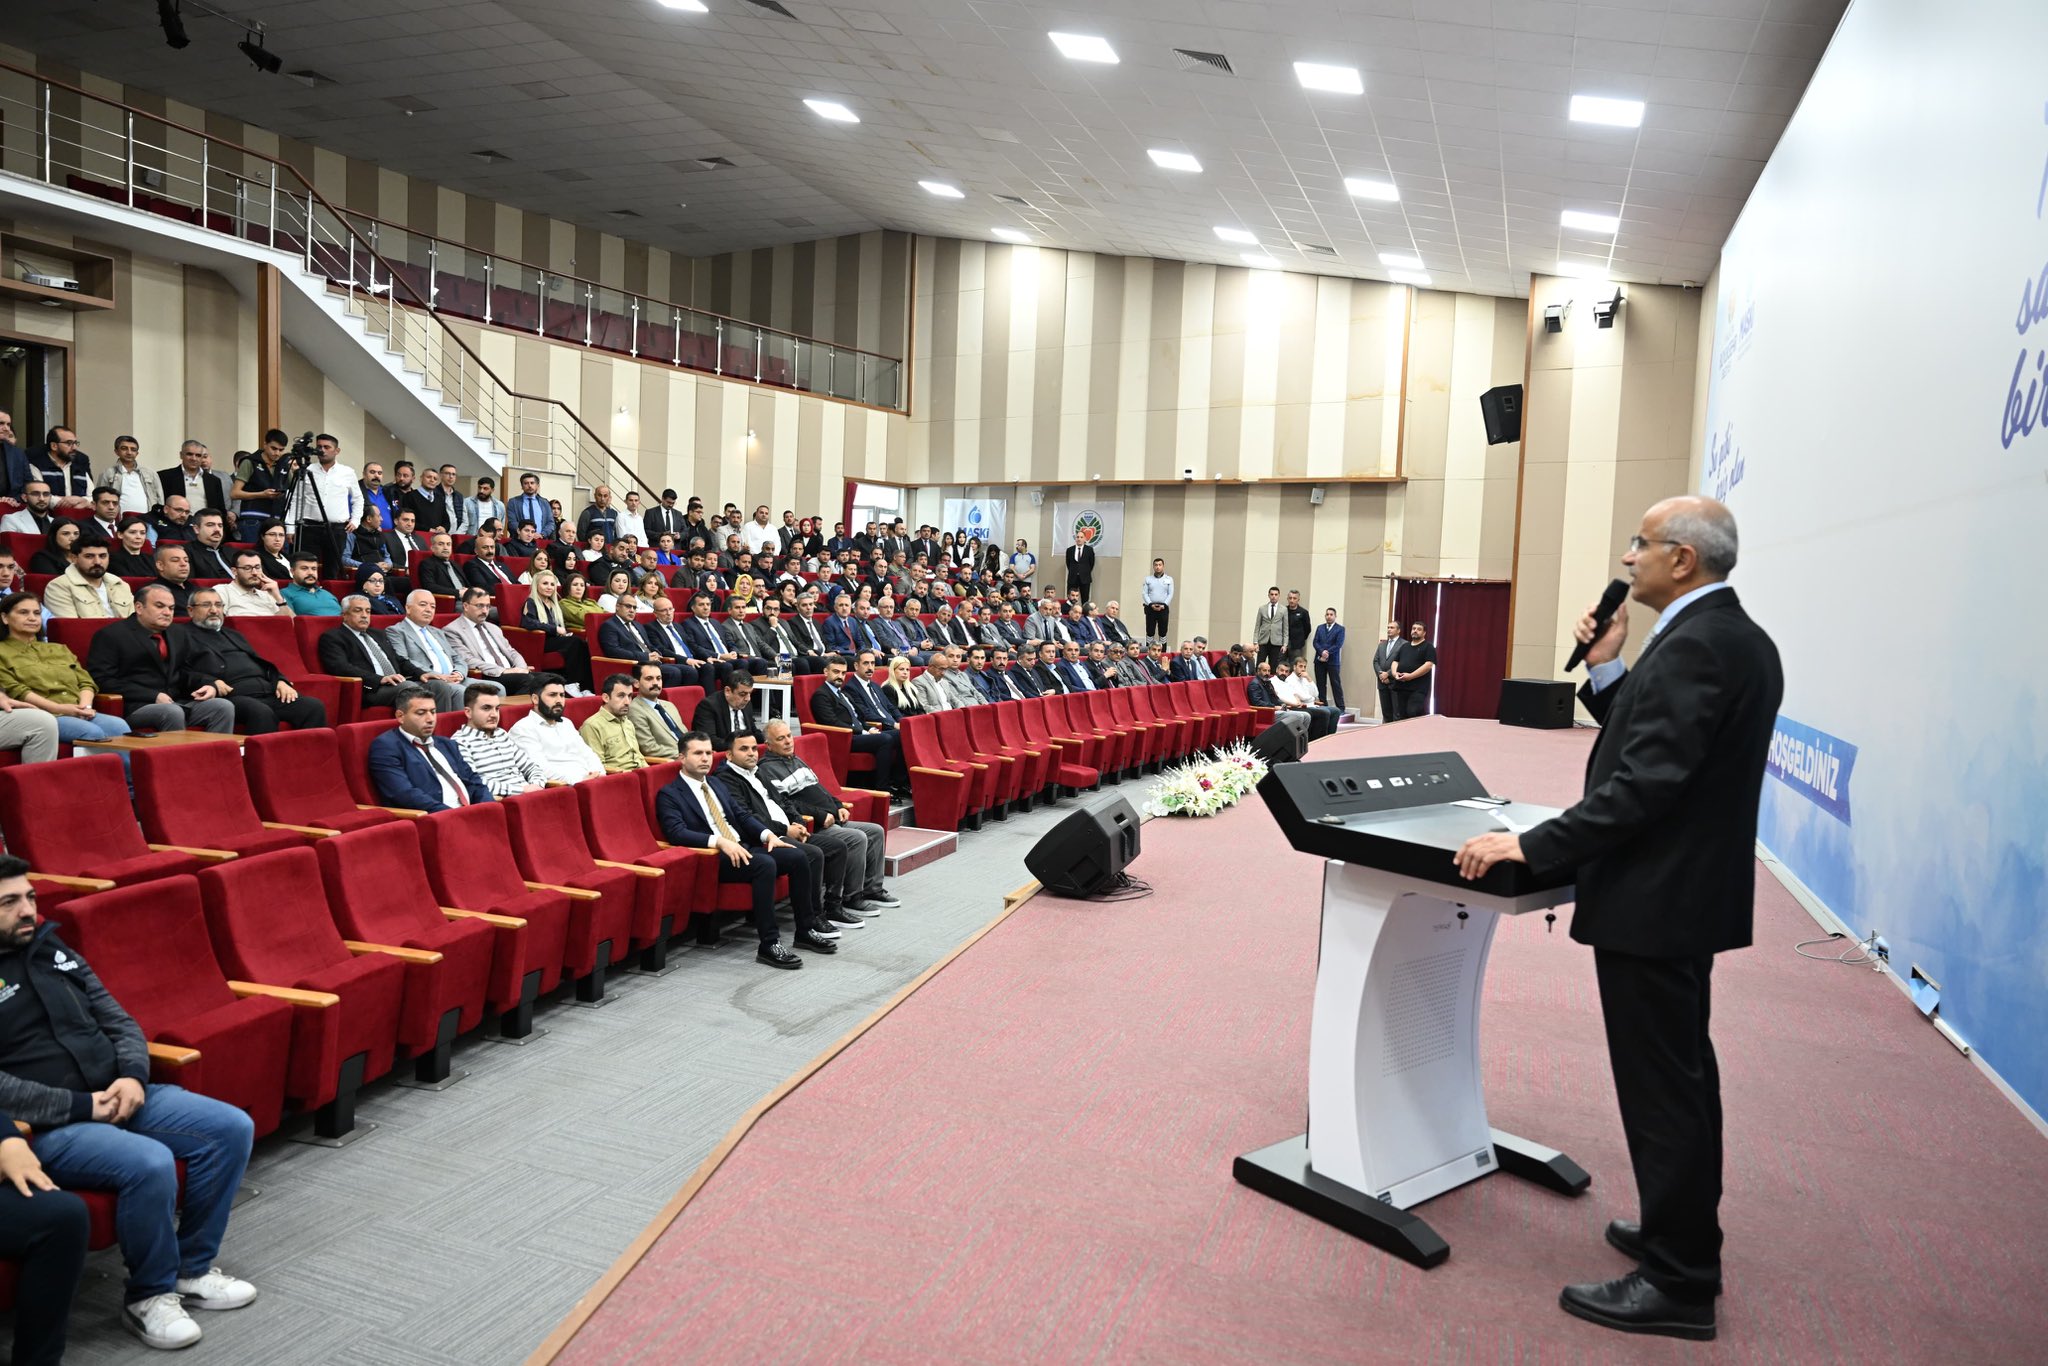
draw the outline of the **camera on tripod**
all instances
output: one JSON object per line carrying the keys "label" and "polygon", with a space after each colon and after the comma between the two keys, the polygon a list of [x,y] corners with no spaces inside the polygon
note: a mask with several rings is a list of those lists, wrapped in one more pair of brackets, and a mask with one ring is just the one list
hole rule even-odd
{"label": "camera on tripod", "polygon": [[285,463],[295,469],[300,469],[311,463],[317,456],[316,438],[313,432],[307,431],[293,442],[286,455]]}

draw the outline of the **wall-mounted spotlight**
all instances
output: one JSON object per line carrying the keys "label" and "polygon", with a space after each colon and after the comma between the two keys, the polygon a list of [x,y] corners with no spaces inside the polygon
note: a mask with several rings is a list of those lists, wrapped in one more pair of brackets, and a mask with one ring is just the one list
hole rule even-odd
{"label": "wall-mounted spotlight", "polygon": [[276,74],[281,68],[281,59],[265,47],[263,31],[258,27],[249,31],[248,35],[236,45],[258,70],[266,74]]}
{"label": "wall-mounted spotlight", "polygon": [[1570,302],[1559,304],[1553,304],[1545,307],[1543,318],[1545,332],[1552,334],[1561,333],[1570,310]]}
{"label": "wall-mounted spotlight", "polygon": [[1624,297],[1618,286],[1611,298],[1595,301],[1593,309],[1597,327],[1604,329],[1612,328],[1619,308],[1623,302]]}
{"label": "wall-mounted spotlight", "polygon": [[189,37],[186,32],[177,0],[157,0],[158,17],[168,46],[174,49],[181,49],[189,45]]}

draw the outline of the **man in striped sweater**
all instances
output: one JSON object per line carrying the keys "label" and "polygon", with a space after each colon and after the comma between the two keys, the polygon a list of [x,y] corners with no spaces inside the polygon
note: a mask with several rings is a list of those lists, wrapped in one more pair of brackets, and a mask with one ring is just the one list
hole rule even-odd
{"label": "man in striped sweater", "polygon": [[487,682],[471,682],[464,690],[466,722],[453,736],[458,752],[497,799],[517,794],[541,790],[545,785],[545,775],[539,761],[499,726],[502,696]]}

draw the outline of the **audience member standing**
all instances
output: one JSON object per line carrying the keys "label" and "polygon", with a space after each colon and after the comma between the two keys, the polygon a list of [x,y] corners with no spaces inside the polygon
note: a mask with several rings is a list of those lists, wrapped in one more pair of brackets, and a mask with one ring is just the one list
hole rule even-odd
{"label": "audience member standing", "polygon": [[78,450],[78,441],[72,429],[59,426],[50,429],[46,436],[45,449],[30,458],[31,472],[49,485],[55,506],[82,509],[91,507],[92,473],[88,458]]}
{"label": "audience member standing", "polygon": [[187,440],[180,446],[177,466],[157,472],[165,504],[173,497],[183,495],[190,509],[211,507],[225,510],[228,504],[227,488],[220,476],[207,469],[208,447],[195,440]]}
{"label": "audience member standing", "polygon": [[1077,541],[1064,552],[1065,580],[1066,591],[1070,596],[1078,592],[1083,599],[1088,598],[1096,563],[1096,555],[1090,534],[1084,531],[1077,534]]}
{"label": "audience member standing", "polygon": [[1164,558],[1155,558],[1152,563],[1152,573],[1141,583],[1141,590],[1146,644],[1156,641],[1165,642],[1169,637],[1171,604],[1174,596],[1175,584],[1173,577],[1167,573]]}
{"label": "audience member standing", "polygon": [[1388,621],[1383,638],[1375,648],[1372,665],[1377,684],[1380,720],[1384,723],[1400,719],[1396,710],[1392,674],[1403,642],[1397,621]]}
{"label": "audience member standing", "polygon": [[27,453],[18,442],[11,413],[0,409],[0,497],[19,498],[31,476]]}
{"label": "audience member standing", "polygon": [[140,465],[139,442],[132,435],[117,436],[114,444],[115,462],[102,472],[96,480],[96,488],[112,489],[117,495],[120,515],[146,514],[162,504],[164,497],[160,479],[156,472]]}
{"label": "audience member standing", "polygon": [[1436,651],[1427,641],[1427,627],[1420,621],[1411,624],[1408,640],[1400,647],[1392,674],[1398,720],[1426,715],[1433,684],[1430,678],[1436,666]]}
{"label": "audience member standing", "polygon": [[316,438],[316,460],[307,466],[287,506],[285,519],[288,533],[296,533],[298,547],[318,553],[323,578],[342,578],[342,557],[347,535],[358,525],[362,494],[354,471],[338,461],[339,441],[324,432]]}
{"label": "audience member standing", "polygon": [[1304,658],[1313,626],[1311,616],[1301,603],[1299,590],[1289,590],[1286,604],[1287,630],[1286,658],[1289,665]]}
{"label": "audience member standing", "polygon": [[1276,672],[1283,663],[1288,635],[1288,612],[1281,600],[1281,591],[1277,586],[1269,587],[1267,602],[1259,608],[1255,619],[1253,639],[1259,661],[1268,665]]}
{"label": "audience member standing", "polygon": [[1346,635],[1345,628],[1339,623],[1336,608],[1326,608],[1324,623],[1316,628],[1313,643],[1315,654],[1314,673],[1318,702],[1328,701],[1341,714],[1345,709],[1341,671],[1341,658]]}

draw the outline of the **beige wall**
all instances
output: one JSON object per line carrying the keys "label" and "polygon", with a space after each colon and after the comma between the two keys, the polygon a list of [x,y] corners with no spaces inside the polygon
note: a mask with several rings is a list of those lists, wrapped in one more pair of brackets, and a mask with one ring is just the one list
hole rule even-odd
{"label": "beige wall", "polygon": [[[1689,487],[1701,302],[1699,290],[1629,285],[1613,328],[1596,327],[1592,302],[1614,286],[1539,276],[1532,287],[1531,312],[1538,319],[1547,305],[1571,301],[1571,311],[1561,334],[1534,330],[1525,416],[1521,531],[1515,566],[1512,674],[1523,677],[1561,677],[1571,626],[1609,579],[1621,574],[1620,556],[1645,507]],[[1655,616],[1645,613],[1632,622],[1631,655]]]}

